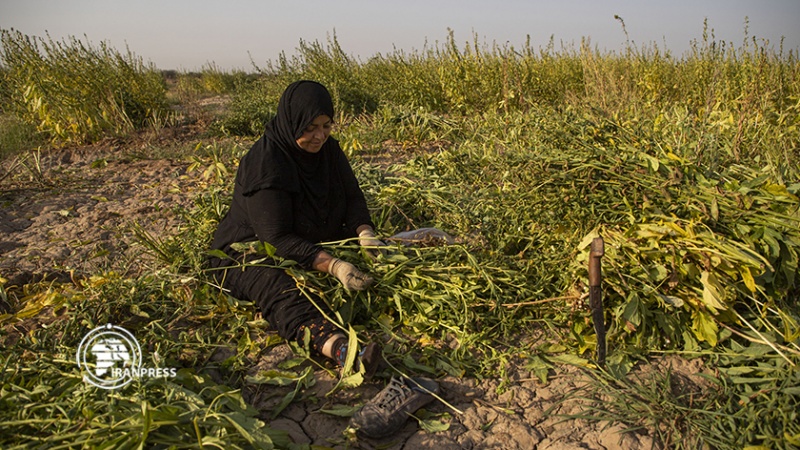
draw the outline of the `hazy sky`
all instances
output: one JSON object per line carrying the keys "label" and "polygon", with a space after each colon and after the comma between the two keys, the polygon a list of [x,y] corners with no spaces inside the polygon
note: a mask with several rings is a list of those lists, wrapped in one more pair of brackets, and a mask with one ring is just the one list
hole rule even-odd
{"label": "hazy sky", "polygon": [[395,48],[411,51],[446,40],[448,28],[452,29],[461,48],[476,33],[481,43],[522,46],[529,34],[533,48],[545,47],[552,36],[558,50],[562,42],[576,49],[582,37],[590,37],[592,45],[604,50],[621,50],[625,43],[625,36],[615,14],[623,17],[630,39],[637,44],[653,43],[678,55],[687,51],[693,39],[702,40],[704,18],[717,39],[740,46],[745,36],[745,17],[749,18],[748,36],[768,40],[777,48],[783,36],[785,51],[800,49],[800,0],[420,0],[349,0],[331,1],[311,0],[289,1],[267,0],[0,0],[0,29],[12,28],[32,36],[45,36],[46,31],[56,40],[72,35],[95,44],[105,41],[119,50],[129,49],[162,69],[196,70],[211,61],[221,68],[251,70],[251,58],[260,67],[284,50],[291,57],[301,40],[323,42],[335,32],[343,51],[364,60],[378,53],[391,53]]}

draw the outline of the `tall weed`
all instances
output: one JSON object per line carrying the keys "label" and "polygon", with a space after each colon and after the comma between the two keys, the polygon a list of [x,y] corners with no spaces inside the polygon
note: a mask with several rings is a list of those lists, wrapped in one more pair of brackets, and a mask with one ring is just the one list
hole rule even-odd
{"label": "tall weed", "polygon": [[10,114],[0,114],[0,161],[8,157],[18,154],[26,150],[32,150],[46,141],[42,135],[37,131],[35,126],[24,122],[15,116]]}
{"label": "tall weed", "polygon": [[0,59],[3,69],[3,90],[9,99],[9,110],[28,123],[35,124],[40,132],[48,134],[55,143],[81,143],[94,141],[106,134],[121,135],[146,125],[148,121],[166,113],[165,83],[159,71],[130,52],[121,53],[102,43],[96,47],[72,37],[63,41],[27,36],[15,30],[0,30],[2,41]]}
{"label": "tall weed", "polygon": [[[326,45],[301,41],[297,56],[290,59],[283,55],[275,62],[268,62],[257,84],[235,95],[227,121],[236,123],[225,127],[231,133],[258,134],[273,112],[281,91],[290,82],[305,77],[325,83],[334,95],[337,109],[352,118],[362,113],[385,115],[387,111],[402,111],[402,120],[389,120],[387,135],[403,134],[394,127],[404,128],[409,123],[430,123],[433,116],[455,124],[455,130],[480,124],[478,117],[494,123],[468,133],[443,132],[451,142],[470,139],[475,135],[492,135],[513,146],[524,146],[526,142],[513,142],[514,135],[501,135],[514,122],[529,123],[531,110],[548,109],[559,115],[571,110],[584,111],[594,123],[639,124],[660,133],[673,150],[695,162],[717,168],[733,163],[768,166],[781,181],[798,177],[800,139],[800,64],[795,53],[784,53],[754,39],[746,39],[741,46],[715,41],[712,35],[694,43],[691,51],[679,57],[654,45],[628,49],[622,53],[600,52],[585,39],[577,50],[568,46],[557,50],[552,42],[543,49],[534,49],[528,41],[521,47],[480,44],[477,38],[461,47],[450,32],[446,41],[417,51],[400,51],[376,55],[363,62],[347,55],[334,36]],[[498,129],[498,119],[507,123]]]}

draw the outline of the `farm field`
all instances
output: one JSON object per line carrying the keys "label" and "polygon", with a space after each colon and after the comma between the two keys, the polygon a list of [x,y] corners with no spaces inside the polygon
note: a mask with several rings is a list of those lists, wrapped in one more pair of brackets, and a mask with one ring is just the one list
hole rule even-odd
{"label": "farm field", "polygon": [[[338,448],[667,449],[800,449],[800,278],[800,65],[796,55],[746,37],[741,44],[698,41],[689,54],[677,56],[653,46],[606,54],[585,43],[578,48],[500,47],[452,40],[423,51],[353,59],[335,42],[300,42],[297,57],[281,57],[250,73],[226,72],[210,64],[198,73],[163,72],[134,55],[74,40],[56,43],[3,30],[0,57],[0,232],[0,448]],[[373,382],[339,375],[299,346],[285,344],[249,304],[229,297],[214,284],[204,265],[213,229],[226,210],[238,161],[263,130],[285,85],[299,78],[316,79],[330,88],[338,110],[334,134],[350,158],[381,235],[434,226],[456,237],[454,245],[398,246],[373,261],[350,242],[326,243],[330,252],[353,262],[377,279],[372,290],[349,294],[332,278],[286,265],[301,289],[318,292],[335,310],[344,328],[383,343],[387,365]],[[348,417],[397,373],[434,377],[442,387],[441,399],[417,414],[398,435],[380,442],[359,437],[348,426]],[[145,366],[175,369],[175,376],[143,378],[115,391],[100,389],[85,382],[75,356],[86,333],[107,323],[129,330],[141,345]],[[608,355],[600,366],[588,296],[589,243],[597,236],[604,238],[603,287]]]}

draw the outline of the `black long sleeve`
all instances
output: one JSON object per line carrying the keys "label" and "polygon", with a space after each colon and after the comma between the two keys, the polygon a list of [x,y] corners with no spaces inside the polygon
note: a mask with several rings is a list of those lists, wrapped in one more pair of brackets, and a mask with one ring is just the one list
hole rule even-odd
{"label": "black long sleeve", "polygon": [[307,268],[311,266],[315,257],[323,249],[308,240],[297,235],[295,231],[295,208],[291,195],[287,192],[276,189],[264,189],[244,198],[250,225],[254,231],[257,239],[270,244],[276,248],[276,255],[282,258],[293,260]]}
{"label": "black long sleeve", "polygon": [[[275,247],[277,256],[296,261],[305,268],[310,268],[317,254],[322,250],[318,243],[357,237],[357,228],[364,224],[373,226],[364,196],[348,160],[335,141],[331,141],[323,156],[327,167],[319,178],[325,184],[321,194],[310,191],[299,179],[297,168],[278,154],[269,159],[259,153],[249,153],[240,163],[230,209],[219,225],[211,249],[220,249],[236,261],[243,257],[231,248],[231,244],[238,242],[264,241]],[[246,184],[248,173],[270,174]],[[274,171],[274,164],[283,164],[284,171]]]}
{"label": "black long sleeve", "polygon": [[351,167],[343,152],[339,152],[338,169],[344,190],[347,206],[345,220],[345,227],[350,235],[355,236],[357,235],[356,229],[362,225],[368,225],[374,228],[369,212],[364,194],[360,187]]}

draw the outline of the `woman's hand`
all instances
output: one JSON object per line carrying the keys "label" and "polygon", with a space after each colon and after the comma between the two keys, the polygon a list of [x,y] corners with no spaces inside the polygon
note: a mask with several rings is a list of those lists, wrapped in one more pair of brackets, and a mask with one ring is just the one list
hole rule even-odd
{"label": "woman's hand", "polygon": [[332,258],[328,263],[327,268],[327,272],[335,277],[342,283],[346,290],[350,290],[361,291],[366,289],[374,282],[373,278],[365,274],[359,270],[352,264],[337,258]]}
{"label": "woman's hand", "polygon": [[388,244],[377,238],[373,229],[369,226],[364,226],[359,228],[359,234],[358,232],[360,246],[366,247],[368,252],[373,258],[377,258],[378,254],[383,252],[379,247],[384,247]]}

